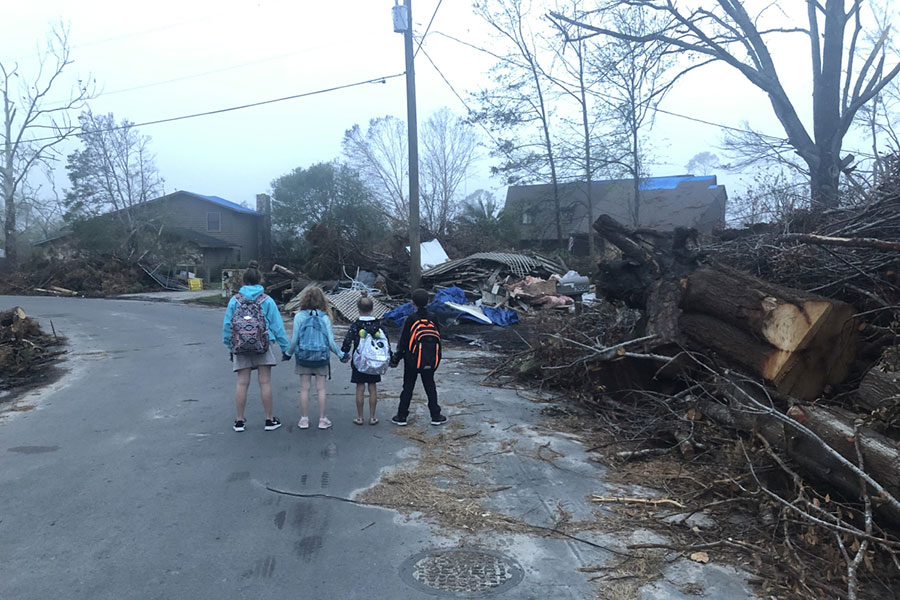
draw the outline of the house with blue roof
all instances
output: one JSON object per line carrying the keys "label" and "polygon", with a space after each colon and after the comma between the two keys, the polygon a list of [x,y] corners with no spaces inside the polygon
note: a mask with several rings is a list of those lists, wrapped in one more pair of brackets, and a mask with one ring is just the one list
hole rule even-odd
{"label": "house with blue roof", "polygon": [[[161,211],[170,233],[176,234],[197,248],[202,261],[200,266],[209,269],[218,268],[224,265],[241,265],[250,260],[260,260],[260,242],[265,212],[248,208],[217,196],[199,194],[186,191],[177,191],[147,202],[148,206]],[[257,198],[257,208],[264,208],[259,205],[261,199]]]}
{"label": "house with blue roof", "polygon": [[[634,179],[592,181],[589,187],[592,201],[594,220],[602,214],[612,217],[627,227],[669,232],[678,227],[694,228],[703,234],[724,227],[727,195],[724,185],[718,185],[716,176],[677,175],[673,176],[643,178],[639,184],[637,211],[634,210]],[[546,248],[560,247],[557,233],[553,187],[550,183],[533,185],[515,185],[508,188],[504,211],[512,215],[518,225],[520,247]],[[573,252],[580,255],[587,254],[587,235],[591,224],[588,211],[588,186],[583,181],[558,184],[563,243],[573,242]]]}
{"label": "house with blue roof", "polygon": [[[260,260],[264,258],[270,245],[269,225],[270,221],[269,197],[262,194],[257,196],[257,210],[252,209],[217,196],[200,194],[187,191],[177,191],[140,204],[131,210],[152,211],[154,221],[160,223],[160,232],[170,238],[184,242],[191,250],[184,258],[182,265],[208,278],[211,273],[223,267],[244,265],[250,260]],[[70,234],[65,232],[57,236],[36,245],[59,247]],[[94,219],[109,219],[114,213],[107,213]]]}

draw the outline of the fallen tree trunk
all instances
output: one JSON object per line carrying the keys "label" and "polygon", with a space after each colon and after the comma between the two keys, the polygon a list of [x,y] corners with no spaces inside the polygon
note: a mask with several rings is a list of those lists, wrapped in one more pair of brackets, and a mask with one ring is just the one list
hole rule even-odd
{"label": "fallen tree trunk", "polygon": [[853,307],[845,303],[775,285],[730,269],[703,267],[682,280],[680,330],[690,339],[773,383],[779,392],[803,400],[810,400],[820,395],[826,385],[840,382],[845,378],[855,355],[857,331]]}
{"label": "fallen tree trunk", "polygon": [[[623,259],[613,264],[602,266],[598,289],[612,299],[621,299],[645,311],[646,325],[643,333],[655,336],[654,344],[657,348],[675,342],[711,355],[720,362],[744,368],[751,375],[761,377],[773,383],[779,392],[803,400],[811,400],[821,395],[828,385],[841,382],[847,375],[855,357],[858,332],[853,316],[856,311],[849,304],[770,283],[735,270],[723,267],[699,266],[697,253],[691,244],[695,233],[681,228],[666,234],[628,231],[612,218],[602,215],[593,225],[604,239],[620,249]],[[624,273],[629,277],[616,277]]]}
{"label": "fallen tree trunk", "polygon": [[[791,459],[804,472],[828,483],[850,499],[859,499],[862,493],[859,474],[848,466],[847,462],[859,467],[855,448],[858,441],[863,459],[862,470],[891,496],[890,502],[885,494],[876,493],[870,484],[867,488],[880,512],[900,525],[900,507],[895,499],[900,498],[900,447],[892,440],[866,427],[858,427],[852,414],[817,406],[794,404],[784,414],[756,388],[728,381],[722,388],[722,395],[729,400],[727,405],[706,399],[698,401],[699,408],[707,417],[721,424],[742,431],[759,433],[769,444],[773,450]],[[810,431],[815,437],[808,434],[800,427],[791,425],[792,421]]]}
{"label": "fallen tree trunk", "polygon": [[900,372],[882,370],[877,365],[868,371],[860,383],[856,396],[858,404],[871,412],[875,412],[889,409],[894,406],[900,404]]}

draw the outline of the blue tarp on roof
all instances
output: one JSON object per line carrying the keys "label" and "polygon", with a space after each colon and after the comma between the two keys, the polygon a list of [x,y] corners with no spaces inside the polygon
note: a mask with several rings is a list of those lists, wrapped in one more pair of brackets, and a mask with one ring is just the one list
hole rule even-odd
{"label": "blue tarp on roof", "polygon": [[[706,180],[713,182],[716,176],[667,176],[665,177],[652,177],[641,180],[640,187],[641,190],[651,190],[674,189],[682,182],[698,182]],[[710,189],[714,189],[716,185],[710,185]]]}
{"label": "blue tarp on roof", "polygon": [[217,196],[205,195],[187,191],[182,191],[182,193],[209,201],[238,212],[257,215],[262,214],[254,210],[250,209],[238,204]]}

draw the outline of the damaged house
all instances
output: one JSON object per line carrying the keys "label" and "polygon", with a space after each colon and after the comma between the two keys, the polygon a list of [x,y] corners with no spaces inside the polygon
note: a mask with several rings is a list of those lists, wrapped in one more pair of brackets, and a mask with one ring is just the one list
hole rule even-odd
{"label": "damaged house", "polygon": [[584,181],[558,184],[562,241],[557,238],[554,195],[552,184],[518,185],[508,187],[505,210],[513,215],[519,228],[519,247],[524,248],[557,248],[563,241],[575,255],[587,255],[587,235],[592,224],[588,211],[587,197],[589,188],[592,201],[594,219],[604,214],[631,227],[661,231],[670,231],[678,227],[692,227],[703,233],[724,227],[727,195],[724,186],[718,184],[715,176],[683,176],[651,177],[640,180],[637,207],[634,206],[634,181],[630,179],[592,181],[589,187]]}
{"label": "damaged house", "polygon": [[[264,194],[257,195],[256,210],[248,208],[220,197],[185,191],[177,191],[143,203],[131,209],[139,211],[161,225],[161,231],[185,243],[190,250],[183,260],[181,266],[187,267],[208,279],[210,274],[225,266],[241,265],[268,256],[271,246],[270,221],[270,198]],[[64,232],[55,237],[35,244],[46,248],[51,247],[64,254],[71,232]],[[94,218],[94,220],[109,219],[114,213],[108,213]]]}

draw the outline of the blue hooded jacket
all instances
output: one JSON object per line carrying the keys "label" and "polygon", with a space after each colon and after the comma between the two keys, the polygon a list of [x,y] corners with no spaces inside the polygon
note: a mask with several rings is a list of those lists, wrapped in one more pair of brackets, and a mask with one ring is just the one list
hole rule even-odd
{"label": "blue hooded jacket", "polygon": [[[271,297],[267,297],[261,305],[265,318],[270,341],[276,342],[284,353],[289,346],[282,318],[275,302]],[[237,305],[237,301],[233,296],[228,304],[224,318],[222,332],[224,345],[231,350],[231,319]],[[239,291],[246,299],[255,300],[264,290],[263,285],[245,285]]]}

